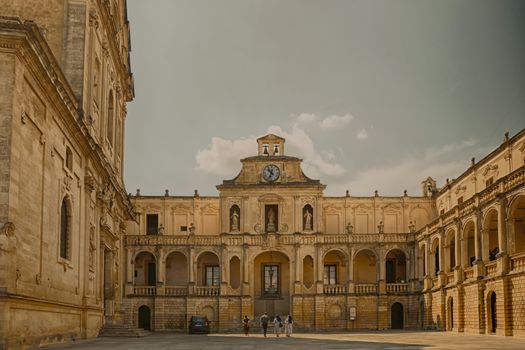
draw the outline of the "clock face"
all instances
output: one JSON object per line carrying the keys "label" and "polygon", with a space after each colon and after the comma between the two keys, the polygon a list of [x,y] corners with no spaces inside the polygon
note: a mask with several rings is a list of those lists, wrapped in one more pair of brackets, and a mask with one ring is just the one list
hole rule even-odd
{"label": "clock face", "polygon": [[280,176],[280,169],[275,165],[271,164],[266,166],[263,170],[263,179],[269,182],[273,182],[277,180]]}

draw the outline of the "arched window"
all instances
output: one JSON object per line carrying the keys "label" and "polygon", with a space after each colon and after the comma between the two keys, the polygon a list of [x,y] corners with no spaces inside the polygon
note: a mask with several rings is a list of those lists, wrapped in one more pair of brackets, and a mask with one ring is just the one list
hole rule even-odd
{"label": "arched window", "polygon": [[303,208],[303,230],[305,231],[309,231],[313,230],[313,221],[314,217],[313,216],[313,209],[311,205],[310,204],[306,204]]}
{"label": "arched window", "polygon": [[70,239],[71,215],[68,201],[66,197],[62,200],[61,209],[60,232],[60,257],[66,259],[70,260],[70,251],[69,247],[70,243]]}
{"label": "arched window", "polygon": [[106,136],[110,144],[113,145],[114,122],[114,116],[115,112],[114,103],[114,98],[113,91],[110,91],[108,101],[108,112],[107,123]]}

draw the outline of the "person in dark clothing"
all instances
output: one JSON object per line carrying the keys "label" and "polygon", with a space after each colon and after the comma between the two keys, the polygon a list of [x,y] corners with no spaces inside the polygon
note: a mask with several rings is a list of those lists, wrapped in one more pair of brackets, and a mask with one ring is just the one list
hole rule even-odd
{"label": "person in dark clothing", "polygon": [[260,319],[261,325],[263,329],[264,338],[265,337],[267,336],[267,332],[268,326],[269,318],[267,314],[267,312],[265,312],[261,317]]}
{"label": "person in dark clothing", "polygon": [[246,314],[243,320],[243,329],[246,336],[250,335],[249,334],[249,328],[250,330],[249,321],[250,321],[247,315]]}

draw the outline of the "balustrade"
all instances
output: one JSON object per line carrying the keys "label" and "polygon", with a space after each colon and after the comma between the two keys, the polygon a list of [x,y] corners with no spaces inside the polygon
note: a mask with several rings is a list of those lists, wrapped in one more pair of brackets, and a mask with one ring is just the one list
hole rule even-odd
{"label": "balustrade", "polygon": [[406,283],[387,283],[386,286],[386,292],[389,293],[407,293],[408,291],[408,284]]}
{"label": "balustrade", "polygon": [[154,296],[157,294],[156,291],[156,287],[154,286],[135,286],[133,290],[133,294],[135,295],[146,296]]}
{"label": "balustrade", "polygon": [[323,293],[326,294],[330,295],[341,294],[345,294],[346,292],[346,287],[343,285],[324,285],[323,289]]}
{"label": "balustrade", "polygon": [[487,277],[492,275],[496,275],[497,271],[497,261],[491,261],[493,262],[486,263],[485,266],[485,274]]}
{"label": "balustrade", "polygon": [[356,284],[355,287],[355,293],[358,294],[373,294],[377,293],[377,284]]}
{"label": "balustrade", "polygon": [[525,270],[525,253],[520,253],[522,254],[516,255],[511,257],[511,269],[513,272],[518,271]]}
{"label": "balustrade", "polygon": [[166,286],[165,289],[165,295],[168,296],[186,296],[188,293],[188,287],[186,286]]}
{"label": "balustrade", "polygon": [[218,286],[196,286],[195,289],[195,294],[199,296],[217,296],[220,294],[220,290]]}

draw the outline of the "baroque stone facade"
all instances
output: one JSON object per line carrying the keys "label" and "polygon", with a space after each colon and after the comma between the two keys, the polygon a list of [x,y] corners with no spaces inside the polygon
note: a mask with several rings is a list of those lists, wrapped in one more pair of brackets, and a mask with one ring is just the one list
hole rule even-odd
{"label": "baroque stone facade", "polygon": [[35,0],[0,0],[0,201],[0,348],[16,348],[96,336],[104,323],[119,322],[123,319],[121,273],[123,264],[122,239],[126,221],[133,218],[133,210],[124,189],[122,174],[124,124],[126,113],[125,103],[133,98],[133,82],[129,67],[129,34],[124,1],[66,0],[41,1]]}
{"label": "baroque stone facade", "polygon": [[381,197],[377,193],[372,197],[328,197],[323,195],[324,185],[307,177],[301,170],[301,160],[284,154],[285,139],[271,134],[258,139],[258,155],[241,160],[242,168],[238,176],[217,186],[219,197],[201,197],[197,193],[191,197],[137,195],[132,197],[138,220],[127,222],[125,245],[127,258],[124,305],[127,324],[158,330],[185,330],[190,315],[206,314],[214,330],[226,331],[238,328],[244,315],[254,318],[266,311],[271,315],[293,315],[296,328],[305,330],[342,329],[429,328],[481,333],[524,334],[525,234],[524,230],[525,208],[525,130],[511,139],[507,137],[500,147],[441,189],[431,177],[421,183],[422,196]]}

